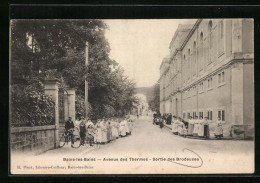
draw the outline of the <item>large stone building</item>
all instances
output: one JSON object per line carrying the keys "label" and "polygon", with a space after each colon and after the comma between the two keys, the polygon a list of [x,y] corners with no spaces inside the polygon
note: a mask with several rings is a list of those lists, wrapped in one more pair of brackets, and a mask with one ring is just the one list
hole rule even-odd
{"label": "large stone building", "polygon": [[[171,113],[182,118],[186,119],[190,116],[199,116],[203,117],[208,116],[211,124],[215,123],[220,116],[224,126],[231,127],[235,125],[249,125],[253,126],[254,122],[254,34],[253,19],[198,19],[194,25],[179,25],[169,46],[170,51],[169,55],[162,62],[160,68],[160,113]],[[231,130],[226,130],[227,134]]]}

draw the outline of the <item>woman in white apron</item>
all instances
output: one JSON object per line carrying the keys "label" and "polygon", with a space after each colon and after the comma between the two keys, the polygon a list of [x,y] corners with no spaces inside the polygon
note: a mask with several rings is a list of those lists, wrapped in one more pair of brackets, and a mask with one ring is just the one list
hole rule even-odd
{"label": "woman in white apron", "polygon": [[107,128],[106,124],[104,120],[103,119],[101,123],[102,137],[102,143],[106,143],[107,141]]}
{"label": "woman in white apron", "polygon": [[125,124],[124,121],[120,121],[120,126],[119,129],[121,138],[122,137],[126,136]]}
{"label": "woman in white apron", "polygon": [[125,127],[126,135],[129,135],[130,133],[130,132],[128,124],[126,117],[124,120]]}
{"label": "woman in white apron", "polygon": [[96,143],[102,143],[102,135],[101,122],[102,121],[98,120],[96,126]]}

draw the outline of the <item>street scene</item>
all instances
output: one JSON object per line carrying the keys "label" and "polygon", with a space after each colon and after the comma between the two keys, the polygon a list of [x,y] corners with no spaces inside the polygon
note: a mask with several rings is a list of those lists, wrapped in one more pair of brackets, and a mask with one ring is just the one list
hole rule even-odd
{"label": "street scene", "polygon": [[143,152],[161,152],[159,151],[173,152],[180,151],[185,148],[189,148],[197,152],[203,153],[222,154],[233,154],[240,153],[246,155],[244,156],[251,154],[255,144],[251,141],[233,141],[227,140],[223,141],[215,139],[216,140],[199,140],[199,144],[197,139],[184,138],[173,134],[169,128],[165,127],[161,130],[158,125],[152,125],[152,115],[148,116],[142,116],[134,122],[134,127],[131,135],[119,139],[111,142],[112,143],[101,145],[96,145],[92,147],[88,146],[82,146],[77,149],[70,148],[70,146],[49,151],[38,156],[49,156],[66,154],[75,155],[79,155],[83,156],[96,154],[95,155],[115,154],[122,149],[127,149],[128,152],[136,152],[137,150]]}
{"label": "street scene", "polygon": [[10,20],[10,64],[11,68],[10,87],[10,119],[9,123],[10,147],[11,174],[145,174],[254,173],[254,167],[254,58],[254,19],[215,19],[119,20],[82,19],[78,20]]}

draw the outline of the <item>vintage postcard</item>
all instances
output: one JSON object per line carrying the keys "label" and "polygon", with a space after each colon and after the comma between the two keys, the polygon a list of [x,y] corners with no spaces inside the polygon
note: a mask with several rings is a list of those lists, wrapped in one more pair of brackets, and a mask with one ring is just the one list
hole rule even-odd
{"label": "vintage postcard", "polygon": [[10,19],[10,116],[9,127],[10,173],[14,175],[27,174],[242,174],[252,174],[255,170],[255,157],[254,140],[255,136],[254,101],[254,19],[245,18],[233,19],[33,19]]}

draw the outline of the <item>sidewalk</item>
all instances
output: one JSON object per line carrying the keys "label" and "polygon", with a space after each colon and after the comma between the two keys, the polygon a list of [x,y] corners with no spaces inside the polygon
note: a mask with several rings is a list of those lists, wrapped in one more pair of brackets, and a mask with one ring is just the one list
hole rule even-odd
{"label": "sidewalk", "polygon": [[[184,137],[192,139],[207,140],[237,140],[232,138],[233,137],[223,137],[220,139],[216,139],[214,136],[214,134],[210,134],[210,137],[207,139],[202,137],[196,136],[181,136]],[[165,123],[164,122],[164,126],[169,129],[172,130],[172,126]]]}

